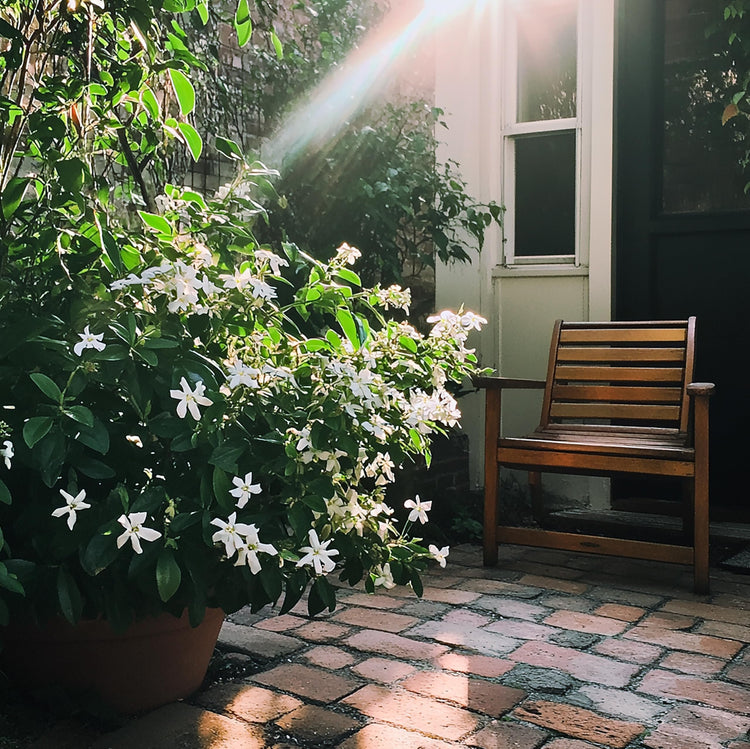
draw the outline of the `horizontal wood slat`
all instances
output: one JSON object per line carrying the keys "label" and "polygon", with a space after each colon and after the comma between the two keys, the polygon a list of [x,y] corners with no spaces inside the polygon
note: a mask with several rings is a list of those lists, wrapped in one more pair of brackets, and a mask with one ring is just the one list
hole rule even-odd
{"label": "horizontal wood slat", "polygon": [[609,343],[632,342],[658,342],[665,343],[686,341],[686,331],[685,327],[679,328],[584,328],[565,327],[561,332],[560,342],[566,344],[580,342],[604,342]]}
{"label": "horizontal wood slat", "polygon": [[502,543],[536,546],[541,546],[563,550],[577,551],[683,564],[693,564],[694,554],[692,547],[622,539],[617,539],[588,535],[567,533],[533,529],[497,526],[497,540]]}
{"label": "horizontal wood slat", "polygon": [[665,367],[614,367],[604,366],[600,367],[560,365],[556,368],[555,375],[556,380],[592,382],[656,382],[681,383],[683,376],[683,370],[679,368]]}
{"label": "horizontal wood slat", "polygon": [[551,405],[550,416],[554,418],[589,419],[628,419],[644,421],[676,421],[680,415],[680,410],[679,406],[657,405],[593,403],[565,403],[555,402]]}
{"label": "horizontal wood slat", "polygon": [[567,450],[559,452],[553,449],[529,449],[497,448],[497,462],[502,465],[522,467],[533,470],[548,470],[567,471],[573,473],[591,474],[630,473],[637,474],[682,477],[694,476],[694,463],[688,461],[639,457],[625,457],[621,455],[605,454],[585,450],[577,451]]}
{"label": "horizontal wood slat", "polygon": [[554,385],[552,391],[552,399],[568,401],[573,400],[603,402],[660,403],[679,404],[682,397],[682,389],[675,387],[664,387],[589,385]]}
{"label": "horizontal wood slat", "polygon": [[694,456],[694,449],[683,443],[672,442],[661,444],[652,439],[650,441],[643,438],[625,439],[618,440],[614,438],[607,439],[602,436],[598,439],[585,442],[580,441],[576,442],[574,436],[569,439],[550,437],[548,432],[541,432],[536,435],[521,437],[501,438],[498,443],[498,451],[519,449],[561,451],[566,451],[600,455],[620,455],[690,461]]}
{"label": "horizontal wood slat", "polygon": [[558,361],[605,362],[671,362],[680,363],[685,361],[685,348],[662,347],[658,348],[624,347],[609,347],[593,346],[591,347],[560,347],[558,351]]}

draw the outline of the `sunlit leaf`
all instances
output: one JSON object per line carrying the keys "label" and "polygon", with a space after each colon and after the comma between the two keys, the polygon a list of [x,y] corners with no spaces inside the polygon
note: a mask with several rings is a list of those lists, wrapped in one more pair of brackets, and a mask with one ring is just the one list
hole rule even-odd
{"label": "sunlit leaf", "polygon": [[185,74],[178,70],[171,68],[168,71],[172,86],[180,108],[180,114],[185,115],[189,114],[195,109],[195,90],[190,80]]}
{"label": "sunlit leaf", "polygon": [[188,123],[180,122],[178,127],[182,134],[185,142],[192,156],[194,161],[198,160],[202,152],[203,144],[201,137],[197,131]]}

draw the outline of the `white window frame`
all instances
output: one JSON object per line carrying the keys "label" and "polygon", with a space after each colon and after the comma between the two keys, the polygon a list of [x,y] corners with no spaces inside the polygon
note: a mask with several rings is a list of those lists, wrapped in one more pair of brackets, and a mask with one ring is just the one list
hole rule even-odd
{"label": "white window frame", "polygon": [[[516,6],[519,0],[508,0],[505,4],[505,56],[503,89],[502,126],[502,145],[503,157],[502,196],[506,210],[503,228],[503,265],[507,267],[548,266],[586,266],[588,259],[588,243],[582,235],[588,217],[583,216],[584,195],[586,191],[584,163],[586,151],[582,123],[585,117],[586,97],[586,83],[589,79],[591,51],[587,38],[591,20],[591,0],[578,0],[577,8],[576,73],[576,117],[526,122],[518,122],[518,42]],[[515,191],[516,173],[515,144],[518,137],[552,132],[575,132],[576,157],[575,170],[575,201],[574,254],[515,256]],[[565,0],[540,0],[546,6],[562,5]]]}

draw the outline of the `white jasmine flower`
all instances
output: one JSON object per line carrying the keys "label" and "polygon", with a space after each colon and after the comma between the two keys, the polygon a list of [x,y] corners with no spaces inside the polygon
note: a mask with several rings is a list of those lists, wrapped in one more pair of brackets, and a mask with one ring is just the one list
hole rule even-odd
{"label": "white jasmine flower", "polygon": [[404,502],[404,507],[411,510],[407,519],[411,522],[416,522],[417,518],[423,524],[428,523],[427,512],[431,510],[432,501],[425,502],[421,501],[419,495],[416,495],[414,500],[409,499]]}
{"label": "white jasmine flower", "polygon": [[256,259],[262,262],[267,261],[271,267],[272,273],[279,276],[281,267],[287,267],[288,263],[285,259],[280,257],[272,252],[260,249],[255,252]]}
{"label": "white jasmine flower", "polygon": [[224,287],[227,289],[231,289],[235,288],[241,290],[245,288],[250,282],[252,275],[249,269],[240,272],[238,269],[235,269],[233,274],[224,274],[220,275],[220,279],[224,282]]}
{"label": "white jasmine flower", "polygon": [[381,586],[387,589],[391,589],[396,585],[388,562],[381,567],[379,566],[374,569],[375,574],[374,585],[377,587]]}
{"label": "white jasmine flower", "polygon": [[126,435],[126,440],[130,443],[139,448],[143,448],[143,443],[139,435]]}
{"label": "white jasmine flower", "polygon": [[251,367],[239,360],[235,360],[227,365],[228,373],[228,385],[231,390],[241,385],[255,388],[259,387],[258,377],[260,373],[259,369]]}
{"label": "white jasmine flower", "polygon": [[249,526],[249,531],[243,539],[239,539],[236,543],[238,558],[234,566],[240,566],[247,565],[253,575],[257,574],[261,569],[261,565],[258,557],[258,553],[265,553],[273,556],[279,553],[273,545],[259,542],[258,529],[254,524]]}
{"label": "white jasmine flower", "polygon": [[230,494],[237,498],[237,507],[241,509],[245,506],[252,495],[261,493],[261,488],[260,484],[252,484],[252,472],[248,472],[244,478],[234,477],[232,481],[236,488],[230,490]]}
{"label": "white jasmine flower", "polygon": [[361,257],[361,253],[357,248],[351,247],[348,243],[343,243],[336,251],[336,260],[342,261],[353,266],[357,259]]}
{"label": "white jasmine flower", "polygon": [[11,470],[11,460],[14,456],[13,443],[9,440],[4,440],[2,449],[0,447],[0,455],[4,460],[7,469]]}
{"label": "white jasmine flower", "polygon": [[252,287],[252,293],[255,298],[269,300],[276,298],[276,291],[271,285],[262,280],[252,277],[248,280]]}
{"label": "white jasmine flower", "polygon": [[81,339],[79,342],[74,345],[74,352],[77,356],[81,356],[84,349],[94,348],[98,351],[102,350],[107,346],[102,341],[104,333],[94,334],[90,332],[88,324],[84,329],[83,333],[78,334]]}
{"label": "white jasmine flower", "polygon": [[125,528],[124,532],[116,539],[117,547],[120,548],[129,540],[131,542],[133,550],[138,554],[142,554],[142,548],[140,543],[140,539],[147,541],[154,541],[163,535],[154,529],[143,527],[147,515],[146,511],[120,515],[118,522]]}
{"label": "white jasmine flower", "polygon": [[333,539],[327,540],[321,544],[315,529],[310,529],[309,534],[309,538],[310,546],[303,547],[299,550],[305,554],[297,563],[297,567],[301,567],[307,565],[313,566],[316,575],[330,572],[336,567],[332,557],[339,554],[338,550],[327,548]]}
{"label": "white jasmine flower", "polygon": [[61,489],[60,493],[66,501],[65,505],[52,511],[52,516],[57,517],[61,517],[67,514],[67,526],[72,530],[75,524],[77,517],[76,512],[92,507],[84,501],[86,494],[85,490],[81,489],[75,497]]}
{"label": "white jasmine flower", "polygon": [[212,539],[214,543],[224,543],[227,558],[231,557],[243,542],[241,537],[251,535],[251,530],[253,526],[246,524],[236,522],[236,512],[233,512],[228,518],[226,522],[218,518],[212,520],[211,524],[219,527],[219,530],[213,534]]}
{"label": "white jasmine flower", "polygon": [[470,330],[472,329],[481,330],[481,326],[487,324],[488,320],[474,313],[475,312],[468,311],[461,316],[460,320],[461,324],[465,329]]}
{"label": "white jasmine flower", "polygon": [[431,544],[428,548],[431,555],[439,564],[442,568],[446,568],[446,559],[449,553],[449,547],[445,546],[440,549],[438,549],[435,545]]}
{"label": "white jasmine flower", "polygon": [[213,402],[208,398],[204,396],[205,387],[202,381],[197,382],[194,391],[190,386],[185,377],[183,376],[180,381],[181,390],[170,390],[170,396],[178,400],[177,411],[177,415],[181,418],[185,418],[188,409],[194,420],[200,421],[200,411],[198,406],[210,406]]}

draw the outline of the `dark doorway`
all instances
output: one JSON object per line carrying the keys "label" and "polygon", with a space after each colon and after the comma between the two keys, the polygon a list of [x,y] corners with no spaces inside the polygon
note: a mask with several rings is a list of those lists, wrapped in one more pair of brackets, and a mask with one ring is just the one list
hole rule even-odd
{"label": "dark doorway", "polygon": [[719,513],[741,520],[750,518],[745,494],[746,426],[750,417],[750,391],[746,382],[750,368],[750,340],[746,329],[750,296],[750,197],[743,191],[746,180],[738,165],[743,151],[742,132],[731,124],[722,127],[721,114],[728,99],[724,91],[732,82],[731,63],[716,51],[726,44],[726,35],[706,35],[706,28],[719,19],[724,5],[713,0],[619,0],[616,59],[615,319],[681,319],[694,314],[697,318],[697,379],[714,381],[718,387],[711,405],[711,504]]}

